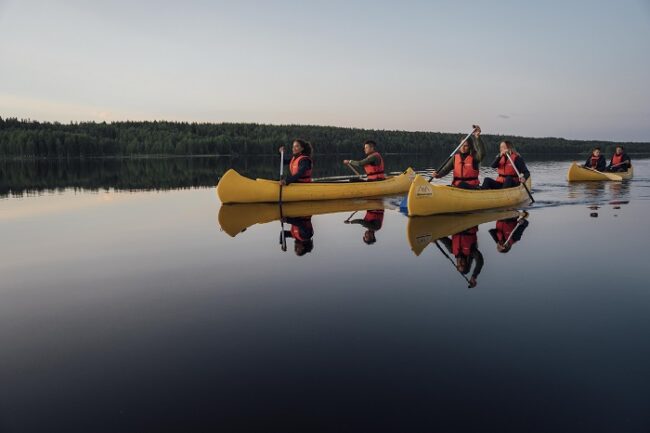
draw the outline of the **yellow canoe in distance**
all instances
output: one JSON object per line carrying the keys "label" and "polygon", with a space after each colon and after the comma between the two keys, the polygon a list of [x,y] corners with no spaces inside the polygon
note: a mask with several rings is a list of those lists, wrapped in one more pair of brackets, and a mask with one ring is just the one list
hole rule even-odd
{"label": "yellow canoe in distance", "polygon": [[[414,171],[410,167],[403,173],[380,181],[340,182],[326,182],[294,183],[283,188],[282,195],[282,202],[288,202],[345,199],[403,194],[407,192],[415,176]],[[251,179],[237,173],[234,169],[230,169],[223,175],[217,186],[217,194],[222,203],[250,203],[279,202],[279,184],[277,180]]]}
{"label": "yellow canoe in distance", "polygon": [[426,217],[416,218],[409,218],[407,225],[407,236],[410,247],[416,256],[419,256],[426,247],[431,243],[443,237],[450,236],[476,226],[494,221],[522,216],[522,212],[514,210],[502,210],[500,211],[490,211],[467,214],[443,215],[434,215]]}
{"label": "yellow canoe in distance", "polygon": [[[249,227],[258,224],[268,223],[280,219],[280,208],[279,204],[261,203],[249,204],[225,204],[221,206],[218,215],[218,221],[221,229],[230,236],[234,237]],[[353,199],[349,200],[335,200],[286,203],[282,205],[282,215],[286,218],[318,215],[325,214],[381,209],[388,208],[387,204],[381,199]]]}
{"label": "yellow canoe in distance", "polygon": [[567,179],[569,182],[582,181],[620,181],[633,178],[633,167],[631,167],[625,172],[601,172],[591,169],[586,168],[575,162],[568,168]]}
{"label": "yellow canoe in distance", "polygon": [[[497,190],[468,190],[445,185],[437,185],[429,183],[424,177],[417,175],[409,190],[407,204],[408,216],[424,216],[451,213],[463,213],[481,210],[512,207],[529,201],[529,197],[523,185],[515,187]],[[531,189],[531,179],[529,178],[525,184]]]}

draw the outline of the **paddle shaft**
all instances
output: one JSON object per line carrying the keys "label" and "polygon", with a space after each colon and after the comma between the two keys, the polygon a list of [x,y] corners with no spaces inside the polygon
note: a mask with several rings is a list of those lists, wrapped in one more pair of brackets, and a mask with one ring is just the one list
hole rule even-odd
{"label": "paddle shaft", "polygon": [[361,174],[349,163],[347,164],[346,164],[357,176],[361,176]]}
{"label": "paddle shaft", "polygon": [[[521,180],[522,176],[515,165],[508,152],[506,152],[506,155],[517,175]],[[526,191],[532,203],[536,203],[530,191],[526,185],[526,180],[525,178],[523,182],[521,182],[521,183]]]}
{"label": "paddle shaft", "polygon": [[[439,172],[456,153],[460,148],[471,136],[476,130],[476,128],[474,128],[460,143],[451,153],[447,158],[440,166],[436,172]],[[435,176],[430,176],[428,180],[430,182],[434,177]]]}
{"label": "paddle shaft", "polygon": [[[282,209],[282,195],[283,187],[282,182],[279,185],[279,202],[278,200],[279,206],[281,226],[281,247],[282,251],[287,251],[286,243],[286,239],[284,227],[284,221]],[[280,161],[280,181],[282,181],[283,172],[284,164],[284,150],[281,150],[280,153],[281,156]]]}
{"label": "paddle shaft", "polygon": [[[443,254],[452,264],[452,265],[456,268],[456,264],[454,262],[438,243],[437,239],[436,241],[435,239],[434,243]],[[470,281],[466,276],[456,269],[458,272],[466,281],[468,283],[468,287],[472,286]]]}

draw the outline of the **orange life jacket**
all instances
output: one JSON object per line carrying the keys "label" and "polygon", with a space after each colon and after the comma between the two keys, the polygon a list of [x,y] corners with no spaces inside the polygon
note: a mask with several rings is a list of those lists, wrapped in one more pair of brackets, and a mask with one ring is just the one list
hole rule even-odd
{"label": "orange life jacket", "polygon": [[[518,224],[518,219],[508,219],[504,220],[497,221],[496,226],[496,233],[498,241],[502,244],[507,241],[511,234],[516,228]],[[511,244],[514,244],[515,242],[511,240]]]}
{"label": "orange life jacket", "polygon": [[598,165],[599,159],[600,161],[600,156],[596,156],[592,155],[590,160],[591,168],[596,169]]}
{"label": "orange life jacket", "polygon": [[297,240],[302,241],[308,240],[312,237],[304,238],[300,233],[301,228],[310,232],[314,230],[311,221],[311,217],[306,217],[302,223],[292,225],[290,231],[293,238]]}
{"label": "orange life jacket", "polygon": [[[293,156],[290,162],[289,167],[290,174],[293,176],[297,174],[299,170],[299,166],[300,162],[304,159],[308,159],[312,164],[313,168],[313,163],[310,157],[303,154],[297,156]],[[296,181],[301,183],[310,182],[312,181],[312,168],[309,169]]]}
{"label": "orange life jacket", "polygon": [[477,244],[477,235],[478,227],[474,227],[452,236],[452,252],[455,257],[461,254],[467,257],[469,257],[473,245]]}
{"label": "orange life jacket", "polygon": [[499,161],[497,171],[498,173],[497,182],[504,183],[507,178],[511,178],[517,183],[519,183],[519,179],[516,171],[513,165],[518,157],[518,154],[514,152],[510,152],[510,157],[512,160],[512,164],[506,155],[502,155]]}
{"label": "orange life jacket", "polygon": [[373,181],[374,180],[380,180],[385,179],[384,168],[384,162],[382,157],[379,152],[374,152],[368,156],[375,155],[379,158],[379,164],[377,165],[368,164],[363,167],[365,172],[367,175],[367,180]]}
{"label": "orange life jacket", "polygon": [[370,210],[366,211],[366,214],[363,221],[370,222],[368,223],[377,221],[378,225],[377,229],[378,231],[381,227],[383,223],[384,216],[384,212],[383,208],[378,210]]}
{"label": "orange life jacket", "polygon": [[[618,154],[614,154],[611,160],[611,164],[612,166],[616,166],[622,163],[623,161],[623,154],[617,155]],[[593,162],[592,160],[592,164],[593,166]]]}
{"label": "orange life jacket", "polygon": [[462,181],[473,186],[479,186],[479,171],[474,166],[474,157],[470,154],[466,155],[464,159],[462,157],[460,153],[456,153],[454,157],[454,165],[452,186],[458,186]]}

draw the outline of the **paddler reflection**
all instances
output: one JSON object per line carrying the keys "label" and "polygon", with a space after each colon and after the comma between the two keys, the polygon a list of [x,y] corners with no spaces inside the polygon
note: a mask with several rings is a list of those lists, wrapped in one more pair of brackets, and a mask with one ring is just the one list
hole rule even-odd
{"label": "paddler reflection", "polygon": [[506,253],[510,251],[512,247],[516,242],[520,241],[524,231],[528,227],[529,223],[527,219],[528,215],[528,212],[523,212],[521,216],[498,220],[495,228],[489,230],[489,232],[496,244],[497,251],[501,253]]}
{"label": "paddler reflection", "polygon": [[283,222],[290,225],[290,229],[282,232],[280,241],[282,245],[289,238],[294,238],[294,251],[297,256],[302,256],[313,251],[313,238],[314,232],[311,220],[311,216],[305,216],[303,217],[293,217],[283,218]]}
{"label": "paddler reflection", "polygon": [[[455,266],[459,273],[466,277],[470,272],[474,264],[474,269],[469,279],[467,280],[469,289],[477,286],[477,279],[483,267],[484,263],[483,255],[478,248],[478,239],[477,234],[479,226],[475,226],[455,234],[450,237],[444,237],[437,240],[435,244],[441,243],[455,258]],[[438,248],[444,252],[438,244]]]}
{"label": "paddler reflection", "polygon": [[366,229],[363,236],[363,241],[368,245],[373,245],[376,241],[376,237],[375,232],[382,228],[384,216],[384,209],[376,209],[372,210],[367,210],[364,218],[356,219],[352,219],[348,218],[345,222],[347,224],[358,224]]}

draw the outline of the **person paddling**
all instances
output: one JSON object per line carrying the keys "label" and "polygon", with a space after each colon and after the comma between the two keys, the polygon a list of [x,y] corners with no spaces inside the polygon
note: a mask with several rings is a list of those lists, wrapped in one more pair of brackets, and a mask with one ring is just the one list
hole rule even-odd
{"label": "person paddling", "polygon": [[584,167],[599,171],[605,171],[606,167],[606,161],[604,157],[601,153],[600,147],[594,147],[591,154],[587,159],[584,165]]}
{"label": "person paddling", "polygon": [[481,138],[481,129],[479,125],[474,125],[474,131],[471,137],[471,143],[468,139],[461,145],[458,151],[438,172],[434,170],[431,174],[433,178],[440,178],[446,176],[449,172],[453,170],[453,175],[452,186],[465,189],[478,189],[480,185],[479,178],[479,166],[485,154],[485,146]]}
{"label": "person paddling", "polygon": [[606,170],[610,172],[624,172],[628,170],[631,166],[631,161],[628,155],[624,151],[624,147],[621,145],[617,145],[615,151],[615,152],[611,159],[609,164]]}
{"label": "person paddling", "polygon": [[367,180],[370,181],[382,180],[386,178],[384,170],[384,162],[382,156],[377,150],[376,142],[372,140],[368,140],[364,142],[364,152],[367,157],[359,161],[351,160],[344,160],[342,163],[356,167],[363,167],[364,170],[367,176]]}
{"label": "person paddling", "polygon": [[[484,189],[500,189],[514,187],[519,185],[530,177],[530,173],[523,158],[516,151],[513,144],[507,140],[503,140],[499,146],[499,153],[490,167],[497,169],[498,176],[496,180],[491,178],[485,178],[482,187]],[[517,174],[517,171],[521,175],[521,179]]]}
{"label": "person paddling", "polygon": [[378,209],[374,210],[370,210],[366,211],[366,214],[363,219],[359,219],[347,220],[344,222],[347,224],[359,224],[363,226],[366,230],[363,236],[363,241],[368,245],[373,245],[376,241],[375,232],[381,229],[383,224],[384,214],[384,209]]}
{"label": "person paddling", "polygon": [[285,218],[282,221],[291,225],[290,230],[284,230],[284,238],[294,238],[294,251],[297,256],[302,256],[312,251],[313,249],[313,239],[314,232],[311,220],[311,216],[307,216],[303,217]]}
{"label": "person paddling", "polygon": [[516,242],[520,241],[524,231],[529,225],[527,218],[528,214],[524,212],[524,216],[520,218],[516,217],[500,220],[496,222],[496,227],[488,231],[496,244],[497,250],[501,253],[508,253],[512,247]]}
{"label": "person paddling", "polygon": [[[311,158],[313,149],[311,144],[307,141],[300,139],[294,139],[292,146],[292,156],[289,160],[285,159],[284,163],[289,165],[289,176],[279,182],[282,185],[288,185],[295,182],[304,183],[312,181],[312,176],[313,162]],[[284,153],[284,146],[281,146],[279,150],[281,154]]]}
{"label": "person paddling", "polygon": [[478,249],[478,237],[477,239],[478,225],[462,232],[455,234],[451,238],[445,237],[439,239],[442,244],[444,244],[448,251],[454,255],[456,259],[456,269],[463,275],[467,275],[470,271],[473,263],[475,262],[475,267],[468,282],[471,289],[477,285],[477,278],[481,271],[484,264],[484,259],[482,254]]}

